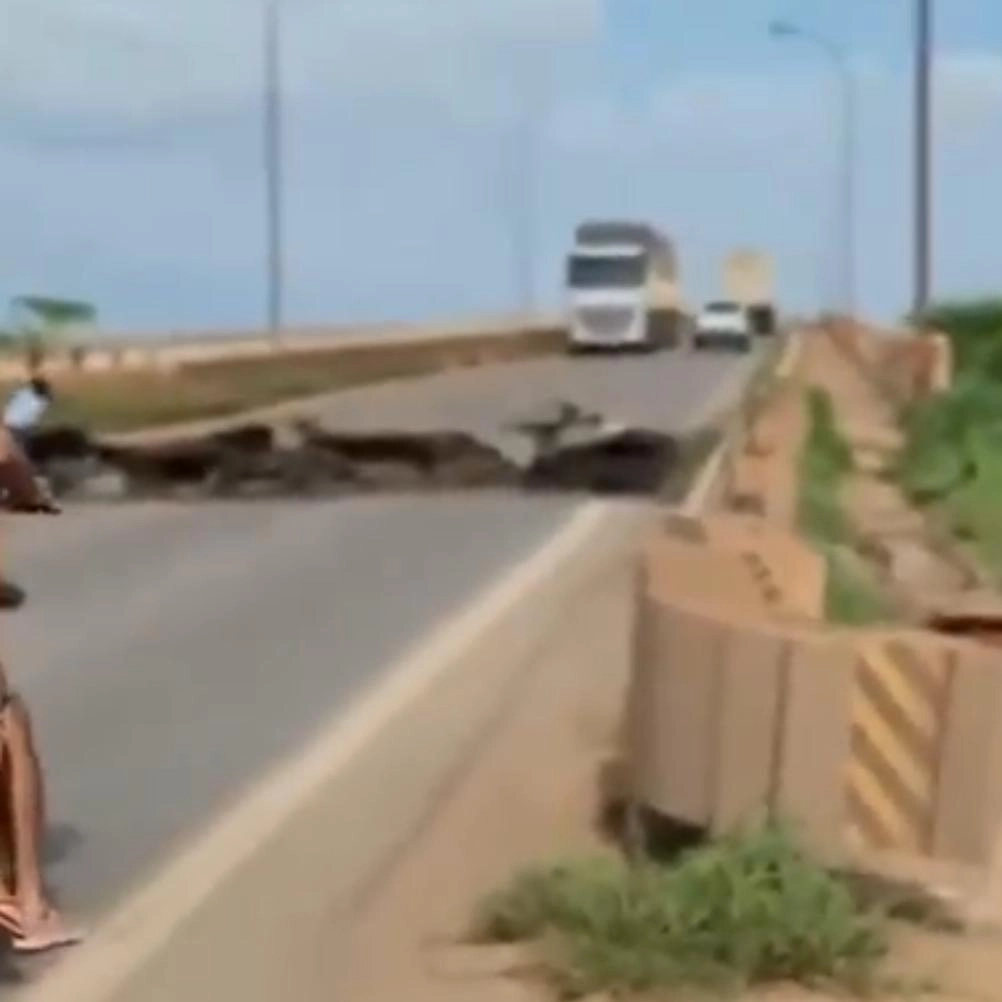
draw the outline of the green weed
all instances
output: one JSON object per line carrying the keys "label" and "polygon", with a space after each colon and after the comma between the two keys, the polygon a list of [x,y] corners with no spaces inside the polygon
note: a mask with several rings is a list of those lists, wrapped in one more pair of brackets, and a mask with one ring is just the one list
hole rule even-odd
{"label": "green weed", "polygon": [[870,985],[887,948],[882,915],[859,905],[847,882],[814,862],[782,826],[764,825],[693,850],[671,865],[650,862],[634,867],[612,858],[585,859],[527,870],[481,904],[472,929],[478,942],[536,941],[541,945],[545,972],[567,997],[579,997],[595,991],[636,992],[676,986],[726,991],[769,982],[828,983],[859,991]]}
{"label": "green weed", "polygon": [[852,469],[853,461],[851,449],[839,430],[830,396],[825,390],[814,387],[807,392],[808,430],[799,460],[799,480],[798,521],[803,532],[810,538],[818,542],[838,544],[847,542],[850,536],[850,526],[841,505],[839,494],[844,478]]}
{"label": "green weed", "polygon": [[881,585],[862,563],[841,547],[829,546],[826,550],[825,614],[829,622],[850,626],[863,626],[892,621],[896,614],[893,603]]}

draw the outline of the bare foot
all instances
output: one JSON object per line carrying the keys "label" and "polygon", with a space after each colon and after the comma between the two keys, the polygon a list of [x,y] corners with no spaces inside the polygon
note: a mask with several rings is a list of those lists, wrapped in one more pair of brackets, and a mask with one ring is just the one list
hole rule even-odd
{"label": "bare foot", "polygon": [[13,934],[12,947],[16,954],[37,953],[77,944],[84,938],[82,931],[68,926],[57,911],[50,909],[35,921],[28,921],[22,914],[20,918],[21,926],[20,932]]}

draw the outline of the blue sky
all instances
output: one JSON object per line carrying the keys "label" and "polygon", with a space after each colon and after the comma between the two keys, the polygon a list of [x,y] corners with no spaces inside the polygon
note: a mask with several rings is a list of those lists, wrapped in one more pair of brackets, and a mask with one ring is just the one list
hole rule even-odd
{"label": "blue sky", "polygon": [[[519,123],[531,122],[535,136],[537,292],[541,304],[559,304],[562,255],[575,222],[584,215],[623,214],[648,218],[676,238],[686,294],[695,300],[716,294],[722,257],[735,245],[760,244],[775,255],[783,302],[800,311],[830,305],[836,293],[834,233],[837,95],[830,67],[813,47],[767,37],[770,18],[789,18],[849,49],[861,99],[858,285],[863,309],[879,319],[893,318],[908,303],[910,228],[909,0],[444,0],[284,0],[287,113],[288,312],[290,321],[346,323],[484,313],[518,305],[512,210],[519,200]],[[254,0],[7,0],[0,7],[0,202],[0,300],[25,291],[80,297],[95,301],[108,328],[137,330],[257,324],[263,310],[259,76],[260,21]],[[939,0],[936,131],[936,288],[943,295],[993,290],[1002,285],[1002,203],[994,197],[1002,163],[1002,6],[995,0]]]}

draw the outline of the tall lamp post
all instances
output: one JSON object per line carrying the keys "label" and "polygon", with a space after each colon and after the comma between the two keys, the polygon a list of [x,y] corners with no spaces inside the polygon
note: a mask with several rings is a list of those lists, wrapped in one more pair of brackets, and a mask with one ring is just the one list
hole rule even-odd
{"label": "tall lamp post", "polygon": [[856,309],[856,206],[855,177],[857,136],[855,84],[847,52],[841,45],[822,35],[816,34],[788,21],[773,21],[769,28],[770,34],[776,39],[799,39],[817,47],[830,59],[839,80],[842,92],[842,109],[840,129],[839,209],[840,221],[840,259],[842,308],[848,318],[854,317]]}
{"label": "tall lamp post", "polygon": [[281,50],[280,0],[263,0],[263,40],[264,46],[263,117],[266,247],[267,320],[269,335],[275,343],[280,339],[284,320],[284,270],[283,165]]}
{"label": "tall lamp post", "polygon": [[914,165],[915,174],[914,239],[913,317],[918,324],[928,308],[932,285],[931,164],[931,68],[933,44],[933,0],[916,0],[915,27],[915,142]]}

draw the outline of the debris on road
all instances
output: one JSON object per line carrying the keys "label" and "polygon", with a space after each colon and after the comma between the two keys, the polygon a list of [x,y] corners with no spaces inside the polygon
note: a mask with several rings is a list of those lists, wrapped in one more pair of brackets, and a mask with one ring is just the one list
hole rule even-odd
{"label": "debris on road", "polygon": [[420,431],[382,430],[368,432],[336,430],[303,418],[279,424],[249,423],[215,433],[140,444],[112,444],[92,437],[80,427],[64,426],[37,430],[26,445],[33,461],[59,498],[100,500],[159,497],[196,499],[292,496],[310,497],[395,491],[489,489],[559,490],[600,494],[661,495],[685,460],[687,439],[650,429],[629,427],[609,422],[600,414],[586,412],[573,403],[561,401],[509,425],[503,431],[530,439],[530,455],[521,462],[497,446],[463,430]]}

